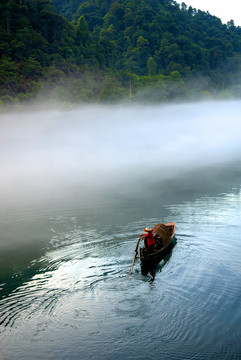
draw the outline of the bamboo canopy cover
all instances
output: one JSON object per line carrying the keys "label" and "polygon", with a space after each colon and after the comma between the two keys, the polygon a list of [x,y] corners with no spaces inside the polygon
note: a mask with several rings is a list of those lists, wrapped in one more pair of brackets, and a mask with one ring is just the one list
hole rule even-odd
{"label": "bamboo canopy cover", "polygon": [[160,224],[156,224],[153,228],[153,233],[159,235],[162,241],[163,246],[165,246],[169,243],[171,239],[171,235],[169,230],[167,226],[163,224],[159,223]]}

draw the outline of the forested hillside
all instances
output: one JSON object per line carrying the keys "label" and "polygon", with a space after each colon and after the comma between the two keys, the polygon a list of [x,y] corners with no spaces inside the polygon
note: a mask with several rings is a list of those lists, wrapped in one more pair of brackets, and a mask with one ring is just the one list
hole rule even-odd
{"label": "forested hillside", "polygon": [[85,101],[109,101],[127,97],[157,101],[164,101],[194,97],[198,98],[220,93],[224,96],[241,96],[241,90],[238,80],[241,74],[241,28],[234,25],[233,21],[223,25],[220,19],[210,14],[170,0],[41,0],[2,0],[0,6],[0,102],[7,103],[26,100],[37,97],[55,97],[62,101],[74,102]]}

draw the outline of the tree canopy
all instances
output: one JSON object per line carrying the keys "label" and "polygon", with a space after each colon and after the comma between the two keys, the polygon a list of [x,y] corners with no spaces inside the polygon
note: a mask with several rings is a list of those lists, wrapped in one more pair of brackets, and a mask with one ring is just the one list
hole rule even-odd
{"label": "tree canopy", "polygon": [[49,92],[64,85],[67,100],[76,99],[81,100],[81,93],[85,101],[87,93],[92,100],[108,99],[108,85],[112,81],[109,93],[110,100],[116,94],[115,99],[124,94],[139,97],[143,92],[152,99],[167,100],[183,97],[190,95],[234,89],[235,96],[239,96],[239,84],[241,52],[241,27],[236,27],[232,19],[224,25],[219,18],[211,14],[171,0],[26,0],[2,0],[0,6],[0,101],[4,103],[22,100],[34,97],[43,90]]}

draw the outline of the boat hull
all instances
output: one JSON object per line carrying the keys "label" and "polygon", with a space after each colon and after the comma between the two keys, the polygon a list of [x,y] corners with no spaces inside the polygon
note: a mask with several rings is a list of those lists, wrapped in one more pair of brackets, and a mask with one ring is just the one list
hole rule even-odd
{"label": "boat hull", "polygon": [[147,270],[146,269],[155,267],[172,249],[175,245],[176,244],[176,240],[175,236],[173,236],[170,241],[165,247],[150,254],[144,254],[143,248],[140,249],[140,256],[142,270],[143,269]]}

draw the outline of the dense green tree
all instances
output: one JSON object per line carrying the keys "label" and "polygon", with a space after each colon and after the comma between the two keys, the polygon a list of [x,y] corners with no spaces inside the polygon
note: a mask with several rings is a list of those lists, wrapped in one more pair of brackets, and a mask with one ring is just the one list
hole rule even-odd
{"label": "dense green tree", "polygon": [[148,75],[150,75],[151,76],[156,74],[157,65],[156,63],[152,57],[149,57],[148,62],[147,60]]}
{"label": "dense green tree", "polygon": [[88,26],[84,16],[83,15],[79,18],[78,23],[76,29],[76,39],[79,45],[87,46],[89,44],[90,40],[90,36]]}

